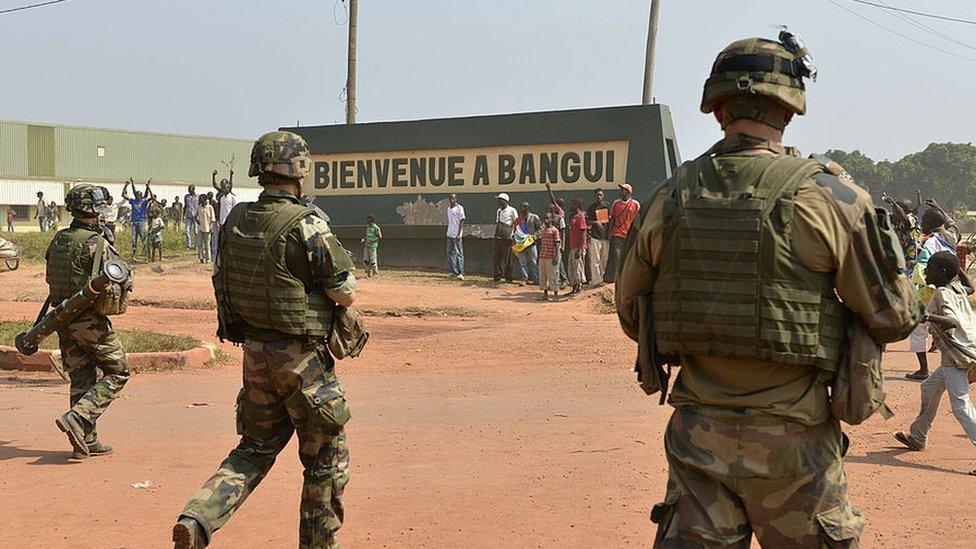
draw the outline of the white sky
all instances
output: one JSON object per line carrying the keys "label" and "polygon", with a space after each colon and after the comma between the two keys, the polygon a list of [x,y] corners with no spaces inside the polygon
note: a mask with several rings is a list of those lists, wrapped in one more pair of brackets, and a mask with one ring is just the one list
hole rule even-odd
{"label": "white sky", "polygon": [[[74,0],[51,7],[0,15],[0,46],[6,55],[0,89],[0,118],[145,130],[251,138],[282,125],[344,122],[343,105],[338,98],[345,82],[345,25],[344,4],[331,0]],[[825,0],[662,0],[655,97],[671,106],[683,158],[694,157],[718,138],[717,124],[698,112],[701,87],[716,53],[733,39],[757,35],[775,38],[774,24],[787,24],[806,40],[820,68],[820,79],[809,87],[809,115],[793,123],[786,139],[808,153],[829,148],[860,149],[873,157],[896,159],[933,141],[971,142],[976,134],[973,93],[976,88],[976,26],[921,19],[916,20],[966,45],[940,39],[876,9],[846,0],[832,0],[869,18],[929,44],[972,58],[963,59],[917,45],[869,24]],[[414,0],[360,0],[359,121],[367,122],[639,103],[649,0]],[[962,0],[883,0],[891,5],[976,20],[976,3]],[[26,4],[35,0],[0,0],[0,9]]]}

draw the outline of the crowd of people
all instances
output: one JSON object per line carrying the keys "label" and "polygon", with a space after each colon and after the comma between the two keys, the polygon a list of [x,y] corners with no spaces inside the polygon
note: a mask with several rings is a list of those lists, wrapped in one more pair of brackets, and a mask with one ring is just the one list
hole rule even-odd
{"label": "crowd of people", "polygon": [[[563,288],[568,287],[570,294],[579,293],[584,285],[600,285],[614,281],[614,274],[626,238],[640,210],[640,204],[634,197],[631,184],[618,184],[619,198],[610,205],[606,203],[602,189],[595,189],[593,202],[587,208],[579,198],[570,198],[570,212],[566,211],[564,199],[555,197],[550,185],[546,186],[549,200],[542,215],[534,213],[529,202],[522,202],[517,209],[511,206],[509,194],[501,193],[496,196],[498,206],[495,217],[494,244],[492,276],[495,282],[513,282],[518,274],[520,284],[539,284],[542,291],[541,300],[556,299]],[[454,257],[460,253],[463,266],[463,250],[457,252],[450,240],[458,237],[449,219],[448,233],[449,243],[449,258],[453,273],[457,262]],[[458,201],[452,195],[452,209]],[[518,273],[513,269],[517,259]],[[459,215],[463,221],[463,208]]]}

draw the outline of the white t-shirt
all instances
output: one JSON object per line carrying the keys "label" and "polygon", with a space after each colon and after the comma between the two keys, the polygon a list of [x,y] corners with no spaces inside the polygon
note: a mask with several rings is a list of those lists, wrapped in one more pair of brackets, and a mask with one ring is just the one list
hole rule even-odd
{"label": "white t-shirt", "polygon": [[447,216],[448,226],[446,235],[450,238],[456,238],[460,236],[461,222],[465,219],[465,215],[463,205],[457,204],[447,209]]}
{"label": "white t-shirt", "polygon": [[219,209],[220,211],[220,225],[224,224],[230,212],[237,203],[237,197],[233,194],[227,194],[219,197],[220,205]]}
{"label": "white t-shirt", "polygon": [[504,208],[499,208],[496,212],[496,222],[511,226],[513,225],[518,217],[518,212],[513,206],[508,206]]}
{"label": "white t-shirt", "polygon": [[114,224],[118,221],[119,213],[119,204],[115,202],[111,204],[106,204],[103,209],[105,222]]}

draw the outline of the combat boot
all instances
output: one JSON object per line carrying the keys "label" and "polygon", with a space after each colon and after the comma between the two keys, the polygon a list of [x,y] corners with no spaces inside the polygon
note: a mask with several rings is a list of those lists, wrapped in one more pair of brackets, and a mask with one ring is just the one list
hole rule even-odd
{"label": "combat boot", "polygon": [[202,549],[206,547],[207,543],[206,536],[201,526],[195,519],[185,516],[180,518],[176,525],[173,528],[172,539],[174,543],[174,549]]}
{"label": "combat boot", "polygon": [[86,457],[89,455],[89,449],[85,441],[86,430],[83,424],[83,420],[73,411],[69,411],[56,420],[56,424],[60,430],[66,434],[70,443],[74,449],[74,453]]}
{"label": "combat boot", "polygon": [[102,456],[110,454],[113,452],[113,446],[109,444],[99,442],[96,440],[91,442],[86,442],[90,453],[87,455],[76,452],[72,453],[72,458],[78,460],[90,457]]}

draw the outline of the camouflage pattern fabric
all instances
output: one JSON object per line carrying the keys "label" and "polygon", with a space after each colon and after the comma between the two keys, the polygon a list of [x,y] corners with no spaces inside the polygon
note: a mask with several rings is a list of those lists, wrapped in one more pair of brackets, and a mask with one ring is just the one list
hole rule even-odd
{"label": "camouflage pattern fabric", "polygon": [[834,420],[810,427],[769,416],[744,415],[740,418],[730,417],[726,411],[720,416],[685,406],[674,412],[665,435],[665,446],[669,464],[669,481],[665,500],[653,508],[651,519],[659,525],[654,547],[669,548],[730,547],[749,548],[753,532],[763,547],[819,548],[823,547],[856,548],[865,524],[859,513],[847,500],[847,483],[841,460],[844,444],[839,426]]}
{"label": "camouflage pattern fabric", "polygon": [[[805,86],[802,77],[790,68],[797,56],[781,43],[761,38],[748,38],[731,43],[719,53],[712,67],[711,73],[704,86],[701,107],[703,113],[711,113],[717,104],[733,97],[765,96],[777,101],[792,112],[802,115],[806,112]],[[770,63],[769,67],[762,71],[750,70],[737,64],[757,59]]]}
{"label": "camouflage pattern fabric", "polygon": [[310,152],[304,139],[299,135],[289,132],[276,131],[264,134],[253,145],[250,162],[249,177],[255,177],[263,175],[276,175],[295,180],[300,180],[306,176],[311,169],[311,161]]}
{"label": "camouflage pattern fabric", "polygon": [[299,438],[299,456],[305,470],[300,512],[299,547],[311,549],[339,547],[334,535],[343,522],[342,492],[348,480],[348,452],[343,426],[350,416],[343,389],[334,372],[334,361],[325,350],[298,338],[280,338],[273,341],[248,341],[244,347],[243,373],[244,385],[237,399],[237,431],[242,437],[238,445],[221,464],[218,470],[188,502],[181,515],[195,519],[201,524],[209,541],[214,532],[224,525],[271,469],[277,455],[286,445],[296,430]]}
{"label": "camouflage pattern fabric", "polygon": [[109,319],[92,311],[88,311],[75,318],[71,323],[58,331],[62,360],[70,379],[70,398],[71,410],[84,419],[86,426],[86,442],[94,442],[97,437],[95,423],[114,399],[118,397],[130,376],[126,355],[120,344]]}

